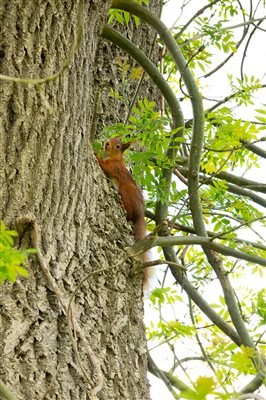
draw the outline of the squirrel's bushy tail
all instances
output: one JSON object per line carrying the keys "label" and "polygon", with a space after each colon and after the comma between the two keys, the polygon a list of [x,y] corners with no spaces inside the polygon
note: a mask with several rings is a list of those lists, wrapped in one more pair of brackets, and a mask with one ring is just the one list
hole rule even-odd
{"label": "squirrel's bushy tail", "polygon": [[[146,227],[145,221],[143,216],[143,218],[140,218],[134,223],[133,228],[133,233],[135,241],[143,239],[147,236]],[[149,284],[150,286],[151,279],[154,273],[154,269],[151,267],[145,267],[144,270],[143,286],[144,290],[150,289],[149,288]],[[142,259],[143,263],[151,261],[151,255],[149,251],[147,251],[142,255]]]}

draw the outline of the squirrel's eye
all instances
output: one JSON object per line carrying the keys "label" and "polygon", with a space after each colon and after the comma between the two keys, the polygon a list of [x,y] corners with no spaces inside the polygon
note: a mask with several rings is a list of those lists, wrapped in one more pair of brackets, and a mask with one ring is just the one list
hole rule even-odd
{"label": "squirrel's eye", "polygon": [[119,145],[118,143],[116,146],[117,149],[120,149],[121,147],[120,143]]}

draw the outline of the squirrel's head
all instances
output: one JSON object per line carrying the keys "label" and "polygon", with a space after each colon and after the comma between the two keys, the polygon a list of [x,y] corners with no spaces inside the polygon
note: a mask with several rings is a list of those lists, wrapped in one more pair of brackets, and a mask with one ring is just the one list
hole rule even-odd
{"label": "squirrel's head", "polygon": [[108,140],[104,143],[104,149],[107,154],[112,157],[113,156],[115,156],[123,154],[124,151],[130,147],[131,143],[132,142],[123,143],[119,137],[115,137]]}

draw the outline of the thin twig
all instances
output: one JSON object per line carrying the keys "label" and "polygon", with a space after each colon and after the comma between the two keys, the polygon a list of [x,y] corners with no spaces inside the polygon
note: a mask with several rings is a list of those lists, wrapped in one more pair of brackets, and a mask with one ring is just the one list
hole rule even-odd
{"label": "thin twig", "polygon": [[183,265],[173,262],[160,259],[157,259],[152,261],[146,262],[144,262],[143,265],[144,268],[150,267],[158,265],[163,265],[167,264],[172,266],[183,270],[186,271],[186,269]]}
{"label": "thin twig", "polygon": [[[237,24],[221,28],[220,27],[220,31],[225,31],[238,28],[241,27],[253,24],[255,22],[261,22],[266,19],[266,16],[263,16],[265,17],[254,19],[252,19],[248,21],[246,21],[242,23]],[[194,41],[204,37],[209,35],[207,34],[209,33],[201,33],[203,34],[198,34],[180,44],[179,45],[180,48]]]}

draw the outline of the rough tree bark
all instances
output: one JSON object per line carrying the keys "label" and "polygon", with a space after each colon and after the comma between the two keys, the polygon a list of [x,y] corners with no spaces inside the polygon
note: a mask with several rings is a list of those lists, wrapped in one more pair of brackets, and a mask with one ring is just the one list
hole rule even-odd
{"label": "rough tree bark", "polygon": [[[129,227],[115,194],[100,170],[93,155],[90,140],[91,131],[95,123],[94,103],[97,86],[103,86],[108,78],[111,82],[115,77],[116,70],[108,70],[104,62],[106,44],[99,47],[102,26],[105,22],[110,1],[85,1],[79,17],[79,4],[77,0],[33,2],[1,0],[0,12],[1,41],[0,46],[0,74],[19,78],[42,78],[51,76],[61,68],[69,57],[73,43],[78,45],[69,67],[56,79],[38,85],[0,80],[1,100],[1,192],[0,215],[8,227],[14,228],[20,217],[31,215],[37,220],[40,242],[40,250],[62,295],[68,301],[75,288],[87,273],[112,266],[133,241]],[[81,339],[77,339],[81,357],[91,381],[88,385],[78,365],[69,336],[66,318],[53,289],[46,280],[37,259],[33,255],[28,264],[29,279],[18,279],[14,285],[6,283],[1,289],[1,339],[0,348],[1,360],[0,377],[19,399],[88,399],[91,388],[96,385],[95,368]],[[130,261],[123,263],[118,270],[112,270],[92,275],[82,286],[75,296],[75,315],[103,372],[103,385],[97,399],[148,400],[146,346],[143,322],[142,279],[139,275],[132,277]],[[100,107],[104,114],[100,121],[102,125],[113,112],[117,121],[121,114],[106,94]],[[20,231],[19,246],[32,246],[31,240],[32,224],[16,225]],[[147,31],[139,30],[140,42],[147,43]],[[79,24],[83,29],[83,34],[78,44]],[[107,65],[111,68],[112,60],[109,52]]]}

